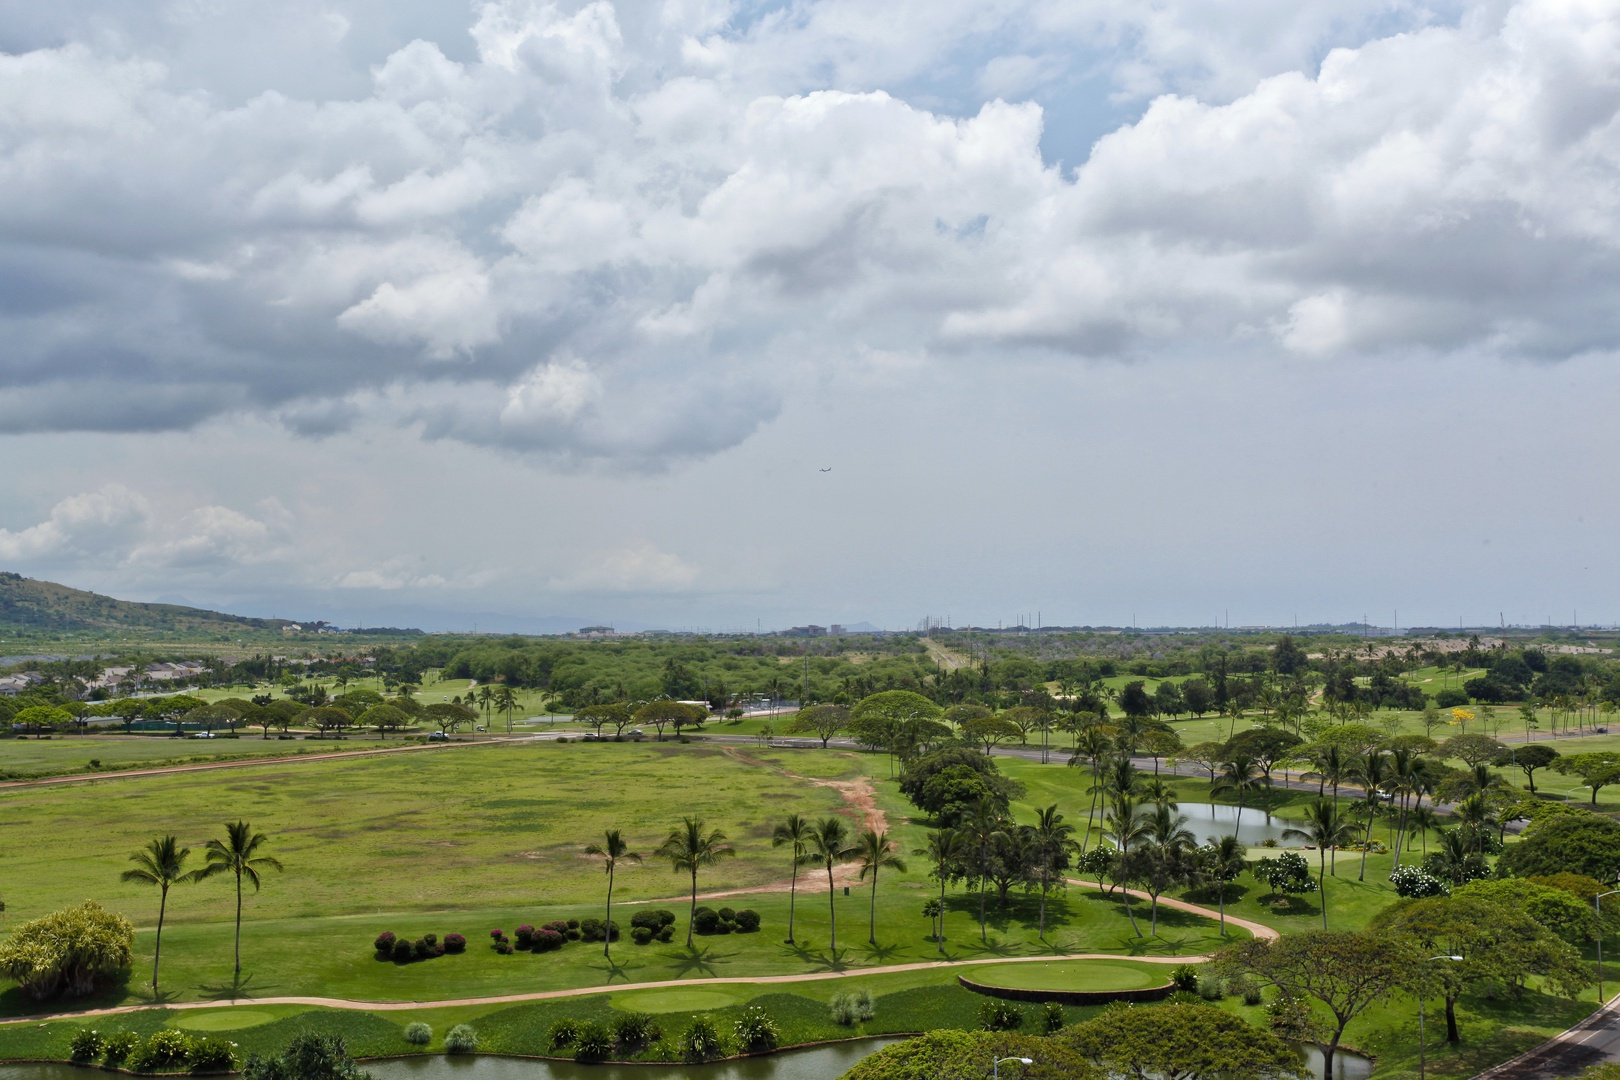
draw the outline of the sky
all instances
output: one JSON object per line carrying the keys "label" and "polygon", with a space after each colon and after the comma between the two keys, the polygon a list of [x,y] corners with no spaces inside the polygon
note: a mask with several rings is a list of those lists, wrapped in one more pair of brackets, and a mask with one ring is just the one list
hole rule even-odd
{"label": "sky", "polygon": [[1280,0],[489,0],[158,0],[0,1],[0,455],[0,567],[122,597],[351,624],[548,631],[588,624],[732,630],[837,622],[906,628],[927,615],[964,624],[1254,625],[1366,620],[1386,626],[1620,622],[1615,404],[1620,398],[1620,5],[1589,0],[1452,3]]}

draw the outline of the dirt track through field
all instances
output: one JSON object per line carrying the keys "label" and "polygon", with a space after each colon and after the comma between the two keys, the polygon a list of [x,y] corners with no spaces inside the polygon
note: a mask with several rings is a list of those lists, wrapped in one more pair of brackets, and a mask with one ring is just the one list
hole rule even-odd
{"label": "dirt track through field", "polygon": [[[741,748],[729,746],[722,749],[727,756],[746,765],[768,769],[782,776],[838,791],[846,803],[844,808],[860,820],[859,828],[884,833],[888,826],[885,812],[877,804],[875,791],[869,779],[863,776],[850,780],[833,780],[802,776],[751,755]],[[793,888],[794,880],[790,877],[774,883],[735,889],[699,893],[696,900],[703,901],[759,893],[787,893]],[[833,887],[854,886],[860,883],[860,870],[856,863],[836,865],[833,871]],[[798,887],[816,889],[825,883],[825,868],[807,867],[798,874]],[[689,894],[629,903],[634,905],[692,902]],[[784,857],[791,861],[789,852],[783,848]]]}

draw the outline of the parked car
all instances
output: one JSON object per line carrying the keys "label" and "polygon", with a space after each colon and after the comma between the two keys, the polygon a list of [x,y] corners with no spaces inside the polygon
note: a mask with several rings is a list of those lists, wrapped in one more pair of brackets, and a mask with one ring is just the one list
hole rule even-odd
{"label": "parked car", "polygon": [[431,732],[428,737],[429,741],[441,741],[439,742],[449,741],[449,735],[443,731]]}
{"label": "parked car", "polygon": [[204,732],[195,732],[190,735],[189,738],[196,739],[212,739],[216,737],[213,732],[202,731]]}

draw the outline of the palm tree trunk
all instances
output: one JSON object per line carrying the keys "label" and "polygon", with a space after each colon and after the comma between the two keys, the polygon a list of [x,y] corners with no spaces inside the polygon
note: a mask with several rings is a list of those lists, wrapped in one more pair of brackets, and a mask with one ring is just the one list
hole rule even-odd
{"label": "palm tree trunk", "polygon": [[1038,935],[1040,940],[1044,941],[1044,927],[1047,897],[1049,885],[1046,872],[1043,870],[1041,885],[1041,893],[1039,923],[1039,931]]}
{"label": "palm tree trunk", "polygon": [[790,884],[790,909],[789,932],[787,943],[794,944],[794,922],[796,895],[796,881],[798,861],[796,849]]}
{"label": "palm tree trunk", "polygon": [[1099,779],[1098,770],[1094,767],[1092,771],[1093,775],[1093,786],[1091,801],[1088,810],[1088,818],[1087,827],[1082,844],[1082,856],[1086,853],[1088,847],[1090,833],[1093,827],[1096,803],[1098,795],[1097,786]]}
{"label": "palm tree trunk", "polygon": [[[1136,936],[1142,937],[1131,906],[1128,882],[1121,880],[1120,887],[1125,908]],[[1121,847],[1120,878],[1124,878],[1126,864],[1128,857],[1128,847]]]}
{"label": "palm tree trunk", "polygon": [[829,858],[826,865],[829,887],[830,942],[830,952],[835,963],[836,961],[836,920],[835,889],[833,875],[833,861]]}
{"label": "palm tree trunk", "polygon": [[1223,880],[1217,882],[1219,890],[1220,930],[1223,937],[1225,932],[1224,900],[1226,887],[1227,883]]}
{"label": "palm tree trunk", "polygon": [[1358,881],[1365,881],[1366,854],[1372,838],[1373,816],[1369,808],[1367,823],[1364,834],[1363,848],[1358,876]]}
{"label": "palm tree trunk", "polygon": [[152,988],[155,996],[158,989],[159,964],[161,951],[161,937],[166,909],[166,899],[169,885],[163,884],[160,901],[160,913],[157,925],[154,953],[154,964],[152,984]]}
{"label": "palm tree trunk", "polygon": [[236,889],[237,895],[235,929],[235,980],[239,985],[240,979],[240,932],[242,905],[241,875],[239,870],[236,875]]}
{"label": "palm tree trunk", "polygon": [[1319,850],[1319,892],[1321,896],[1321,902],[1323,921],[1323,929],[1327,930],[1327,900],[1325,886],[1325,865],[1326,855],[1325,850]]}
{"label": "palm tree trunk", "polygon": [[878,876],[878,868],[874,864],[869,913],[869,944],[875,945],[875,900]]}
{"label": "palm tree trunk", "polygon": [[687,942],[688,948],[692,948],[693,922],[695,915],[697,884],[697,872],[695,866],[691,872],[692,885],[691,896],[691,905],[689,913],[688,932],[688,937]]}
{"label": "palm tree trunk", "polygon": [[981,925],[981,943],[987,943],[985,917],[985,879],[987,872],[986,861],[984,857],[984,850],[981,846],[980,884],[979,895],[980,903],[979,917]]}
{"label": "palm tree trunk", "polygon": [[609,877],[604,925],[604,957],[608,957],[611,939],[611,899],[613,888],[614,871],[613,866],[609,863],[608,870]]}
{"label": "palm tree trunk", "polygon": [[941,907],[936,938],[937,951],[943,956],[943,950],[945,911],[945,901],[946,881],[942,864],[940,868],[941,892],[940,899]]}

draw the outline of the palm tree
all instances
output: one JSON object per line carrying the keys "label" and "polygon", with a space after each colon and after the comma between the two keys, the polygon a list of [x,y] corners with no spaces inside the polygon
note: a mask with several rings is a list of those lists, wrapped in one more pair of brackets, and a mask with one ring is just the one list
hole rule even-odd
{"label": "palm tree", "polygon": [[708,830],[703,818],[683,817],[681,826],[671,829],[666,839],[655,852],[655,857],[670,860],[674,873],[689,872],[691,881],[691,909],[689,915],[687,947],[692,947],[692,918],[695,914],[698,870],[715,865],[721,860],[735,855],[735,850],[727,843],[725,834],[718,829]]}
{"label": "palm tree", "polygon": [[965,843],[963,835],[955,829],[946,828],[927,833],[925,847],[915,850],[912,854],[925,855],[934,865],[934,875],[940,880],[940,901],[939,932],[936,936],[937,951],[943,955],[945,899],[946,884],[951,874],[951,866],[963,853]]}
{"label": "palm tree", "polygon": [[1367,849],[1370,845],[1375,814],[1378,804],[1378,794],[1390,779],[1388,754],[1382,750],[1372,749],[1360,755],[1355,762],[1354,771],[1357,780],[1364,788],[1367,820],[1361,864],[1357,881],[1364,881]]}
{"label": "palm tree", "polygon": [[1148,825],[1139,819],[1135,800],[1128,795],[1116,798],[1114,810],[1108,815],[1105,837],[1113,841],[1120,853],[1118,879],[1122,892],[1126,910],[1134,931],[1138,937],[1142,937],[1131,907],[1128,880],[1132,845],[1145,841],[1148,835]]}
{"label": "palm tree", "polygon": [[1354,826],[1335,800],[1318,799],[1307,808],[1303,829],[1289,828],[1284,830],[1284,839],[1298,838],[1307,840],[1319,849],[1319,882],[1323,919],[1323,929],[1327,930],[1327,902],[1325,886],[1327,851],[1333,849],[1336,863],[1336,849],[1353,841],[1355,834]]}
{"label": "palm tree", "polygon": [[1090,789],[1092,797],[1088,811],[1087,827],[1082,840],[1082,854],[1087,849],[1095,815],[1098,794],[1101,789],[1100,772],[1102,759],[1107,756],[1111,748],[1111,742],[1101,726],[1092,724],[1077,732],[1075,755],[1069,761],[1070,766],[1078,764],[1083,757],[1089,764],[1093,781]]}
{"label": "palm tree", "polygon": [[881,868],[889,867],[905,873],[906,865],[897,847],[890,839],[887,833],[865,828],[860,834],[856,845],[861,863],[860,879],[864,880],[870,871],[872,878],[869,919],[869,944],[875,945],[875,903],[878,873]]}
{"label": "palm tree", "polygon": [[604,932],[604,957],[609,956],[612,923],[611,918],[611,902],[616,866],[619,861],[641,863],[642,856],[630,850],[619,829],[610,829],[605,831],[603,844],[591,843],[584,848],[585,854],[603,858],[608,883]]}
{"label": "palm tree", "polygon": [[787,943],[794,944],[794,926],[797,870],[804,857],[811,826],[808,820],[797,814],[791,814],[774,828],[772,840],[773,847],[791,844],[792,874],[790,885],[790,913]]}
{"label": "palm tree", "polygon": [[802,858],[806,863],[824,866],[827,874],[831,933],[829,950],[836,961],[836,914],[833,869],[835,865],[850,861],[860,853],[860,849],[848,843],[848,826],[844,819],[836,816],[830,816],[820,820],[812,826],[807,844],[807,852]]}
{"label": "palm tree", "polygon": [[157,885],[160,889],[160,908],[154,949],[153,992],[157,993],[162,930],[166,911],[167,893],[172,885],[197,881],[197,872],[183,870],[191,849],[179,847],[176,837],[169,835],[149,841],[146,847],[128,857],[137,867],[121,874],[120,880]]}
{"label": "palm tree", "polygon": [[207,841],[205,852],[207,864],[194,875],[197,880],[223,874],[234,875],[236,890],[235,944],[235,980],[240,982],[240,938],[242,903],[242,885],[244,877],[252,884],[256,893],[261,887],[261,870],[283,870],[282,864],[272,856],[256,854],[260,847],[268,842],[268,837],[261,833],[254,833],[247,822],[226,823],[227,834],[225,840],[211,839]]}
{"label": "palm tree", "polygon": [[1224,937],[1224,900],[1227,884],[1246,868],[1246,849],[1234,833],[1210,838],[1211,864],[1209,868],[1215,878],[1220,891],[1219,901],[1221,933]]}
{"label": "palm tree", "polygon": [[1188,854],[1196,845],[1196,837],[1185,828],[1188,818],[1173,813],[1172,807],[1160,801],[1145,818],[1147,855],[1152,873],[1150,882],[1151,912],[1150,935],[1156,936],[1157,901],[1163,890],[1179,880],[1185,880],[1188,875]]}
{"label": "palm tree", "polygon": [[963,821],[960,828],[966,839],[978,854],[979,882],[979,919],[981,926],[981,942],[987,942],[985,903],[985,889],[989,851],[996,842],[1006,838],[1001,815],[988,800],[981,799],[977,806]]}
{"label": "palm tree", "polygon": [[503,684],[495,694],[493,699],[493,703],[496,709],[506,713],[508,733],[512,731],[512,714],[518,706],[516,695],[510,686]]}
{"label": "palm tree", "polygon": [[1044,941],[1044,927],[1048,893],[1054,875],[1059,868],[1067,865],[1067,858],[1078,846],[1072,839],[1073,827],[1064,822],[1064,815],[1058,811],[1057,803],[1037,812],[1037,820],[1032,829],[1037,857],[1041,895],[1039,925],[1039,937]]}
{"label": "palm tree", "polygon": [[1427,834],[1438,826],[1438,818],[1432,807],[1414,807],[1410,814],[1409,829],[1418,835],[1422,843],[1422,855],[1425,859],[1427,855]]}
{"label": "palm tree", "polygon": [[1220,765],[1219,776],[1211,788],[1211,798],[1230,793],[1235,794],[1238,802],[1234,833],[1241,829],[1241,815],[1246,803],[1247,794],[1254,789],[1260,779],[1261,771],[1259,764],[1251,757],[1239,754]]}

